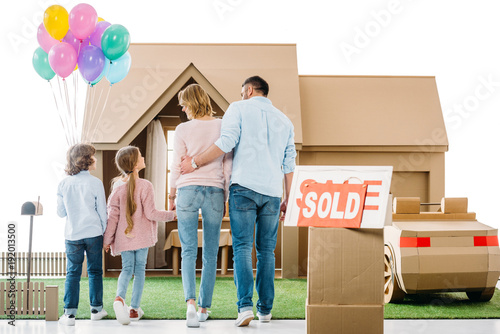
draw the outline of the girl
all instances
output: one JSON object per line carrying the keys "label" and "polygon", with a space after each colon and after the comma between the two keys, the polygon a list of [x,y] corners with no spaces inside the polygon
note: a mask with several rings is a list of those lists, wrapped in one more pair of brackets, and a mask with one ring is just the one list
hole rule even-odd
{"label": "girl", "polygon": [[[181,157],[185,155],[194,156],[203,152],[220,137],[221,120],[214,118],[209,96],[199,84],[191,84],[178,94],[179,102],[190,121],[181,124],[175,129],[174,155],[171,170],[169,204],[171,210],[175,209],[175,202],[177,187],[179,193],[177,202],[178,216],[178,230],[182,249],[181,253],[182,261],[182,281],[187,304],[186,323],[188,327],[199,327],[199,322],[207,321],[208,315],[207,308],[211,307],[212,298],[216,276],[217,255],[219,247],[219,239],[222,219],[224,214],[232,165],[232,153],[227,154],[200,168],[189,174],[180,175]],[[198,314],[195,309],[196,291],[196,262],[198,247],[198,230],[199,210],[201,208],[203,229],[202,272],[198,303]]]}
{"label": "girl", "polygon": [[[148,248],[155,245],[157,241],[157,221],[170,221],[175,219],[175,211],[155,210],[153,187],[150,182],[139,177],[139,171],[146,167],[138,147],[128,146],[119,150],[116,155],[115,163],[122,176],[115,178],[114,187],[108,201],[108,226],[104,234],[104,245],[106,252],[111,248],[112,256],[121,255],[122,263],[122,270],[119,276],[116,298],[113,305],[117,320],[124,325],[130,324],[130,320],[137,321],[144,315],[140,305],[145,279],[145,269],[147,260]],[[133,274],[134,278],[130,312],[124,302],[128,285]]]}
{"label": "girl", "polygon": [[80,282],[84,252],[87,256],[87,265],[89,280],[89,290],[91,314],[91,320],[100,320],[108,314],[103,308],[102,252],[103,242],[103,234],[106,228],[107,218],[104,187],[102,181],[88,173],[96,168],[95,148],[88,144],[77,144],[69,148],[67,155],[67,165],[65,171],[69,176],[62,180],[58,186],[57,201],[57,213],[61,218],[66,216],[65,235],[65,241],[67,260],[67,274],[65,282],[64,304],[64,313],[58,322],[64,325],[74,326],[79,300]]}

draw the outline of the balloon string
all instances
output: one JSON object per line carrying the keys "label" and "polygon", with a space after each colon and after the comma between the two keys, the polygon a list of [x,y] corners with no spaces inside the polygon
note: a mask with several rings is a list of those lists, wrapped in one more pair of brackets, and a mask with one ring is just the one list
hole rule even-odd
{"label": "balloon string", "polygon": [[88,122],[87,108],[88,104],[89,92],[90,85],[91,84],[87,85],[86,94],[85,104],[83,110],[83,118],[81,136],[81,140],[83,143],[87,142],[86,133],[88,127],[87,120]]}
{"label": "balloon string", "polygon": [[99,105],[102,95],[103,91],[103,89],[101,89],[100,92],[99,97],[96,104],[95,105],[95,109],[97,109]]}
{"label": "balloon string", "polygon": [[79,140],[79,136],[78,119],[77,104],[77,100],[78,94],[77,96],[78,90],[78,78],[74,71],[72,74],[73,75],[74,95],[74,103],[73,110],[74,120],[75,134],[75,138],[78,143]]}
{"label": "balloon string", "polygon": [[95,93],[95,86],[90,86],[90,90],[88,108],[88,114],[90,119],[90,123],[89,121],[88,124],[86,132],[86,140],[90,142],[91,139],[89,137],[93,123],[94,117],[94,112],[92,102],[93,98],[92,98]]}
{"label": "balloon string", "polygon": [[91,133],[94,120],[95,116],[95,108],[93,104],[95,92],[95,86],[91,86],[90,103],[89,110],[90,122],[88,127],[86,136],[88,141],[90,142],[91,141],[90,134]]}
{"label": "balloon string", "polygon": [[91,138],[95,138],[94,137],[98,128],[99,123],[104,112],[104,110],[106,106],[109,96],[112,85],[110,84],[108,88],[108,92],[107,93],[105,101],[104,99],[104,104],[100,112],[100,114],[95,127],[94,130],[93,134]]}
{"label": "balloon string", "polygon": [[[56,107],[61,124],[64,130],[64,125],[59,108],[55,94],[54,89],[51,82],[49,81],[48,81],[51,88],[56,106]],[[66,132],[65,135],[66,141],[68,146],[70,146],[69,141],[67,137]]]}
{"label": "balloon string", "polygon": [[[93,133],[94,123],[97,109],[97,106],[92,102],[92,106],[91,108],[92,112],[92,116],[90,125],[91,125],[88,130],[89,130],[88,137],[90,142],[91,142],[93,138],[91,135],[91,133]],[[94,93],[91,100],[94,101],[95,94],[95,90]],[[102,88],[101,91],[102,93]]]}
{"label": "balloon string", "polygon": [[[100,91],[99,97],[96,104],[94,106],[94,110],[93,115],[95,115],[95,111],[97,110],[102,96],[103,90],[102,88]],[[95,118],[92,118],[92,122],[94,119]]]}
{"label": "balloon string", "polygon": [[71,107],[69,101],[69,97],[67,84],[66,80],[63,80],[64,84],[65,97],[66,101],[66,108],[68,116],[69,121],[68,124],[69,124],[68,131],[69,131],[72,145],[76,144],[76,139],[74,134],[73,127],[71,120]]}
{"label": "balloon string", "polygon": [[[69,145],[71,145],[71,138],[69,130],[70,122],[67,113],[64,112],[64,108],[63,106],[60,110],[61,115],[63,115],[64,123],[64,130],[69,142]],[[59,75],[57,78],[58,80],[59,93],[60,97],[61,105],[65,104],[64,103],[63,94],[62,95],[63,89],[61,86],[60,79]]]}

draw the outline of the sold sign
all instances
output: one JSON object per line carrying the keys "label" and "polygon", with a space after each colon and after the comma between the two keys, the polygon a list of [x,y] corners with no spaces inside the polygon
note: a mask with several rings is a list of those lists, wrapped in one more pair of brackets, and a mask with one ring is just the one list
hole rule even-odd
{"label": "sold sign", "polygon": [[297,226],[309,226],[308,221],[313,219],[316,223],[315,226],[341,227],[359,228],[361,223],[367,188],[366,184],[349,184],[347,181],[342,184],[335,184],[330,180],[323,184],[310,179],[303,181],[300,186],[300,190],[302,194],[302,198],[296,201],[300,209],[299,218]]}
{"label": "sold sign", "polygon": [[383,228],[387,211],[387,202],[392,174],[392,167],[364,166],[347,167],[343,166],[297,166],[292,183],[285,220],[285,226],[304,226],[327,227],[358,228]]}

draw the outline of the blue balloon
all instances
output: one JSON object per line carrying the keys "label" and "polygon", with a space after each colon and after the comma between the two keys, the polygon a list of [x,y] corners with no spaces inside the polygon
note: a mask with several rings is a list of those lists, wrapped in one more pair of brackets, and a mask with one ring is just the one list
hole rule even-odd
{"label": "blue balloon", "polygon": [[106,75],[107,80],[112,84],[116,83],[124,79],[128,73],[130,69],[131,65],[131,56],[129,52],[126,52],[124,55],[117,59],[111,61],[109,67],[108,73]]}

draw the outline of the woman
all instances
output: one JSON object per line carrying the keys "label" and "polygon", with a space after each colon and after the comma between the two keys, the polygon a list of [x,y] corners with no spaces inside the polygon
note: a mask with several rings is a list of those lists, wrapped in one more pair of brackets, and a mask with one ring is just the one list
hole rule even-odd
{"label": "woman", "polygon": [[[177,210],[179,235],[182,249],[181,253],[182,279],[187,307],[186,318],[188,327],[199,327],[199,322],[207,321],[208,315],[207,308],[211,307],[212,298],[216,275],[217,256],[219,245],[220,230],[228,193],[229,181],[232,165],[232,152],[222,156],[210,163],[196,169],[193,173],[180,175],[181,156],[194,156],[203,152],[220,137],[221,120],[214,118],[209,96],[200,85],[192,84],[187,87],[178,94],[179,103],[190,121],[181,124],[176,128],[174,138],[174,154],[171,168],[169,204],[170,210]],[[196,299],[196,262],[198,246],[197,230],[198,226],[198,217],[200,208],[203,222],[203,247],[202,260],[203,264],[198,303],[198,314],[195,307]],[[177,189],[179,194],[175,205],[176,193]]]}

